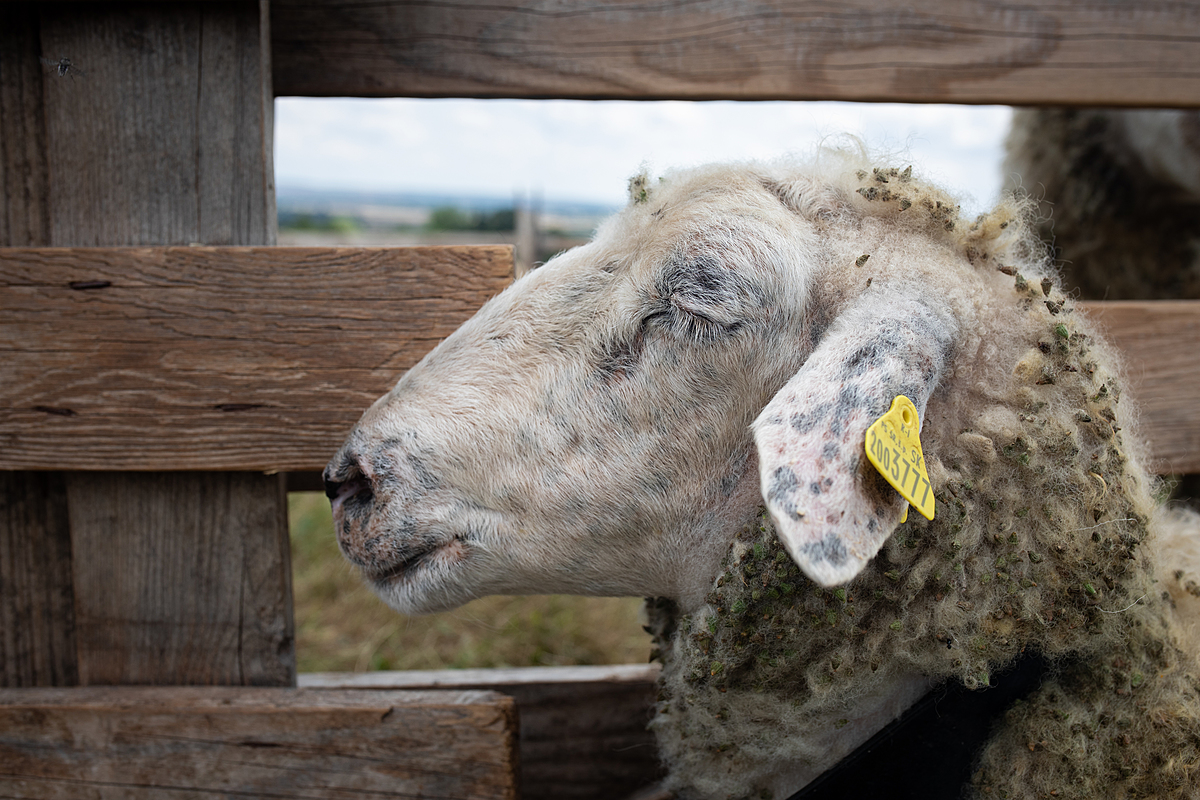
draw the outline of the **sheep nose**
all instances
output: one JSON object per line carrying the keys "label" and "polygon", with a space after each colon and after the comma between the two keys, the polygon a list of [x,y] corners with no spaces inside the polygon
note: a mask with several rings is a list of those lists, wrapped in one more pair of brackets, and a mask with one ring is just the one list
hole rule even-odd
{"label": "sheep nose", "polygon": [[323,475],[324,489],[327,498],[332,501],[339,496],[341,488],[344,486],[345,482],[332,480],[328,475]]}
{"label": "sheep nose", "polygon": [[353,498],[361,502],[369,502],[373,497],[371,484],[364,474],[356,458],[351,453],[345,452],[328,464],[322,475],[325,492],[335,511],[347,500]]}

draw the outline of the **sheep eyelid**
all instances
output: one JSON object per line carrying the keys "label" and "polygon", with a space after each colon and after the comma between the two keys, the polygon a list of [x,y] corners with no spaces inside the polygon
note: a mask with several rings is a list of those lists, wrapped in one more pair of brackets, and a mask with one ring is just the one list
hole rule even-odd
{"label": "sheep eyelid", "polygon": [[722,335],[731,335],[739,331],[744,326],[744,320],[726,314],[721,318],[707,311],[699,304],[687,303],[672,296],[670,306],[683,316],[682,322],[687,326],[698,326],[699,330],[688,330],[692,335],[697,333],[715,336]]}
{"label": "sheep eyelid", "polygon": [[672,297],[672,306],[688,316],[695,318],[705,323],[722,327],[726,327],[730,324],[719,320],[695,306],[687,304],[677,301]]}

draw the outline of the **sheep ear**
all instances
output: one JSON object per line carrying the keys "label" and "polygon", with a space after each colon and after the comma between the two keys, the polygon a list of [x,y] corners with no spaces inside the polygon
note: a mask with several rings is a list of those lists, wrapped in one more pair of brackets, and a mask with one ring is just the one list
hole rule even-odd
{"label": "sheep ear", "polygon": [[895,397],[903,394],[914,402],[920,420],[924,422],[926,403],[938,384],[958,329],[949,309],[937,309],[919,299],[885,292],[868,293],[840,314],[807,361],[766,406],[753,426],[758,451],[762,493],[781,540],[802,571],[826,588],[845,583],[854,578],[883,545],[907,512],[907,501],[869,464],[864,447],[867,428],[889,409]]}

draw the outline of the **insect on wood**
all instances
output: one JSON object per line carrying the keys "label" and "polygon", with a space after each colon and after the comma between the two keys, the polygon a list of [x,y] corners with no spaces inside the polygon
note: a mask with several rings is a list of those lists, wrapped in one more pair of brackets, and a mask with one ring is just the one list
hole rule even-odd
{"label": "insect on wood", "polygon": [[78,75],[82,76],[84,74],[78,67],[74,65],[70,58],[63,56],[56,60],[44,57],[40,58],[41,63],[47,66],[53,67],[59,77],[74,77]]}

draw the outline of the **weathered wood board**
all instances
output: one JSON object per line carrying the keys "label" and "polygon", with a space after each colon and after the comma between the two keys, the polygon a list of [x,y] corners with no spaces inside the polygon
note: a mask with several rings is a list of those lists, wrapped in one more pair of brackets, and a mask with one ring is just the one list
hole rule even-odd
{"label": "weathered wood board", "polygon": [[[65,479],[62,474],[0,473],[0,599],[0,686],[37,686],[70,685],[77,682],[70,535],[65,504]],[[40,10],[32,3],[0,3],[0,246],[41,246],[50,244],[49,200],[50,182],[47,164],[43,77],[47,74],[40,60]]]}
{"label": "weathered wood board", "polygon": [[268,28],[256,2],[99,3],[65,4],[39,1],[41,84],[44,88],[46,165],[51,185],[45,196],[48,207],[50,244],[69,246],[203,244],[274,245],[276,229],[273,157],[273,101]]}
{"label": "weathered wood board", "polygon": [[41,686],[74,685],[78,682],[72,578],[72,564],[65,477],[61,472],[0,472],[0,686]]}
{"label": "weathered wood board", "polygon": [[1150,441],[1155,470],[1161,474],[1200,473],[1200,301],[1110,301],[1079,304],[1102,328],[1123,353],[1131,395],[1141,413],[1142,432]]}
{"label": "weathered wood board", "polygon": [[0,246],[21,245],[45,245],[50,243],[49,200],[49,179],[47,163],[43,80],[47,71],[40,60],[39,10],[34,3],[0,2]]}
{"label": "weathered wood board", "polygon": [[514,698],[520,717],[521,786],[523,800],[620,800],[663,777],[653,734],[645,728],[651,717],[657,690],[658,665],[612,665],[598,666],[352,673],[300,673],[299,686],[371,690],[392,689],[492,689]]}
{"label": "weathered wood board", "polygon": [[[267,5],[263,2],[81,3],[38,2],[0,3],[0,246],[15,247],[223,244],[272,245],[275,240],[271,70]],[[286,503],[278,481],[232,473],[178,473],[168,478],[144,473],[13,472],[0,478],[0,686],[31,686],[99,682],[293,684],[294,676]],[[67,336],[79,320],[61,319],[58,334]],[[71,469],[69,461],[43,464],[45,470]],[[1,355],[0,370],[8,382],[10,359]],[[134,457],[139,443],[134,437],[123,446]],[[179,516],[184,508],[197,511],[185,524]],[[227,502],[219,511],[205,504]]]}
{"label": "weathered wood board", "polygon": [[[203,473],[152,472],[133,482],[118,472],[72,472],[66,484],[72,531],[87,531],[72,537],[78,682],[83,685],[156,684],[294,686],[295,668],[290,557],[283,476],[219,471]],[[118,521],[135,518],[145,529],[161,532],[154,538]]]}
{"label": "weathered wood board", "polygon": [[387,798],[437,798],[441,800],[514,800],[517,796],[517,719],[513,699],[488,691],[354,691],[238,688],[118,687],[106,688],[0,690],[0,795],[7,798],[169,800],[215,796],[376,800]]}
{"label": "weathered wood board", "polygon": [[1080,1],[1070,3],[1013,5],[992,0],[804,0],[702,0],[695,2],[596,0],[566,4],[552,0],[507,4],[481,2],[359,2],[355,0],[272,0],[271,17],[275,91],[278,95],[679,99],[770,99],[964,103],[1166,106],[1200,106],[1200,8],[1191,3]]}
{"label": "weathered wood board", "polygon": [[[417,360],[509,282],[512,272],[511,247],[423,248],[198,248],[16,249],[0,251],[0,469],[71,469],[319,471],[361,412]],[[1200,302],[1084,303],[1127,352],[1133,395],[1143,409],[1145,428],[1161,471],[1200,472],[1199,371],[1193,369],[1190,354],[1200,350]]]}
{"label": "weathered wood board", "polygon": [[210,248],[0,249],[0,469],[242,470],[275,471],[321,469],[362,412],[406,370],[512,280],[511,246],[410,248]]}

